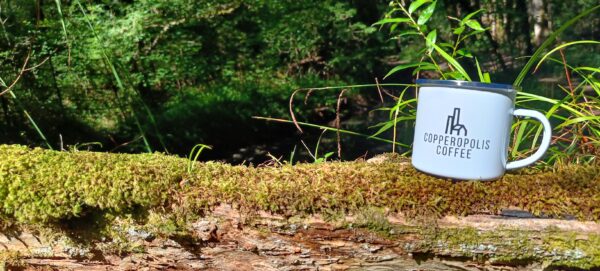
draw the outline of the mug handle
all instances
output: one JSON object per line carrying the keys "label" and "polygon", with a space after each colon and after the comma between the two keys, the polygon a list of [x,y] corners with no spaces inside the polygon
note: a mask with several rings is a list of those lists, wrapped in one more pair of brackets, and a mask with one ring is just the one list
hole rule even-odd
{"label": "mug handle", "polygon": [[541,113],[537,111],[524,109],[516,109],[513,113],[514,116],[526,117],[530,117],[535,119],[542,123],[543,127],[543,136],[542,141],[538,150],[531,156],[524,159],[510,162],[506,165],[506,169],[509,170],[521,168],[529,165],[540,159],[544,154],[547,150],[550,144],[550,140],[552,135],[552,129],[550,124],[547,118]]}

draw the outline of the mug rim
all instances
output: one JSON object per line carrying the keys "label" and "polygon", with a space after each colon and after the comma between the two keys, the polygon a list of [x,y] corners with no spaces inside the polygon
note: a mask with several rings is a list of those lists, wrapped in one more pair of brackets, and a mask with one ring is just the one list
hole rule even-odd
{"label": "mug rim", "polygon": [[473,89],[493,92],[511,96],[514,96],[517,90],[520,90],[520,87],[516,87],[512,85],[506,84],[492,83],[474,82],[458,80],[446,80],[424,79],[417,79],[415,83],[420,87],[446,87],[453,88],[468,89],[473,90]]}

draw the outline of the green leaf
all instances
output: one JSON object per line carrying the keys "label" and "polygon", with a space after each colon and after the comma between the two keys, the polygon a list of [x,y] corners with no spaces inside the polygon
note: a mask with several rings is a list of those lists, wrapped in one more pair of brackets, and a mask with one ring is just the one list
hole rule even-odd
{"label": "green leaf", "polygon": [[459,71],[455,70],[456,71],[449,72],[445,72],[444,75],[447,79],[448,77],[457,80],[466,80],[466,79],[463,74],[462,75]]}
{"label": "green leaf", "polygon": [[406,18],[385,18],[373,24],[373,26],[378,25],[382,25],[394,23],[399,23],[410,22],[410,19]]}
{"label": "green leaf", "polygon": [[460,49],[456,51],[457,54],[464,57],[472,58],[473,56],[472,54],[465,49]]}
{"label": "green leaf", "polygon": [[466,21],[470,20],[470,18],[471,18],[475,15],[483,11],[485,11],[484,9],[480,9],[467,15],[461,20],[461,25],[464,25]]}
{"label": "green leaf", "polygon": [[437,38],[437,34],[436,30],[432,30],[426,37],[426,40],[429,53],[433,50],[433,46],[432,45],[436,43]]}
{"label": "green leaf", "polygon": [[467,26],[475,30],[484,31],[484,29],[477,21],[473,20],[467,20],[465,23]]}
{"label": "green leaf", "polygon": [[484,82],[484,76],[483,76],[481,68],[479,63],[478,62],[477,58],[475,58],[477,71],[479,78],[480,82]]}
{"label": "green leaf", "polygon": [[412,74],[415,75],[419,72],[425,70],[437,70],[437,67],[434,65],[430,63],[423,63],[423,65],[419,66],[414,70]]}
{"label": "green leaf", "polygon": [[452,49],[454,46],[455,45],[445,42],[441,42],[443,43],[438,43],[439,46],[448,48]]}
{"label": "green leaf", "polygon": [[491,83],[490,77],[489,73],[485,72],[486,73],[482,73],[481,67],[479,63],[478,62],[477,58],[475,58],[476,62],[476,65],[479,78],[480,82],[489,83]]}
{"label": "green leaf", "polygon": [[488,72],[484,72],[486,73],[483,73],[484,80],[483,82],[487,83],[491,83],[491,81],[490,74]]}
{"label": "green leaf", "polygon": [[524,133],[527,127],[527,125],[529,121],[527,120],[521,120],[514,124],[513,127],[519,127],[519,130],[515,139],[515,143],[512,149],[511,156],[515,156],[519,153],[518,148],[519,150],[519,147],[523,141],[524,135]]}
{"label": "green leaf", "polygon": [[412,30],[405,30],[407,31],[403,31],[396,37],[401,37],[411,35],[419,35],[419,32]]}
{"label": "green leaf", "polygon": [[555,104],[560,104],[560,107],[570,112],[574,115],[581,116],[587,116],[575,108],[573,108],[571,104],[565,103],[560,102],[559,100],[546,97],[539,95],[534,94],[523,91],[521,91],[517,93],[519,100],[522,97],[531,98],[533,102],[534,101],[537,101],[549,103],[554,105]]}
{"label": "green leaf", "polygon": [[[399,117],[394,120],[390,120],[379,124],[381,127],[377,132],[372,135],[372,137],[375,137],[388,130],[394,126],[394,124],[395,124],[402,121],[411,120],[415,120],[416,118],[414,115],[413,116]],[[412,99],[411,102],[415,102],[416,100]]]}
{"label": "green leaf", "polygon": [[459,27],[454,29],[453,33],[458,35],[463,33],[465,29],[465,26],[461,26]]}
{"label": "green leaf", "polygon": [[464,40],[469,37],[472,36],[485,32],[485,29],[481,30],[474,30],[465,35],[462,39],[463,40]]}
{"label": "green leaf", "polygon": [[418,0],[411,3],[408,9],[409,14],[411,14],[420,7],[424,4],[432,1],[430,0]]}
{"label": "green leaf", "polygon": [[401,70],[403,70],[408,68],[417,67],[421,65],[421,63],[408,63],[410,64],[405,64],[399,65],[395,67],[388,72],[384,78],[385,79],[391,75]]}
{"label": "green leaf", "polygon": [[396,11],[400,11],[402,10],[398,8],[394,8],[392,9],[388,12],[386,13],[385,17],[388,18],[392,17],[393,13],[398,12]]}
{"label": "green leaf", "polygon": [[428,5],[427,7],[418,18],[417,24],[419,25],[423,25],[430,19],[435,9],[436,3],[434,0],[434,2]]}
{"label": "green leaf", "polygon": [[600,73],[600,68],[596,68],[584,66],[582,67],[578,67],[572,70],[575,72],[582,70],[592,71],[592,72],[596,73]]}
{"label": "green leaf", "polygon": [[434,49],[451,65],[468,81],[472,81],[468,74],[467,73],[461,65],[451,56],[447,53],[441,48],[435,44],[433,44]]}
{"label": "green leaf", "polygon": [[562,123],[556,127],[557,129],[574,124],[582,122],[595,122],[600,121],[600,116],[585,116],[583,117],[579,117],[571,119]]}
{"label": "green leaf", "polygon": [[393,127],[395,123],[392,121],[388,121],[380,123],[381,124],[381,128],[371,136],[375,137],[384,132],[388,130],[392,127]]}
{"label": "green leaf", "polygon": [[579,41],[569,42],[558,46],[547,53],[542,57],[534,69],[534,71],[538,69],[541,64],[543,63],[546,58],[555,52],[561,49],[572,45],[581,44],[600,44],[600,41],[588,40],[581,40],[583,41]]}

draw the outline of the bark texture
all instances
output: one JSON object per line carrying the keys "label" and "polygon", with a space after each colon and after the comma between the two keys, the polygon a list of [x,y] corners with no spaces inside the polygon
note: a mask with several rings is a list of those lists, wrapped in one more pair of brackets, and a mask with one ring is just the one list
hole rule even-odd
{"label": "bark texture", "polygon": [[[208,216],[201,218],[189,227],[189,234],[178,237],[160,237],[131,225],[119,224],[114,225],[125,234],[123,241],[131,250],[119,253],[113,247],[124,247],[115,240],[98,240],[87,243],[74,242],[73,236],[34,234],[28,231],[3,235],[0,239],[5,267],[9,270],[263,270],[547,270],[572,266],[591,269],[600,261],[597,249],[600,223],[524,217],[522,212],[508,211],[502,216],[479,215],[464,217],[449,216],[440,219],[417,221],[408,220],[400,215],[386,215],[375,210],[352,216],[347,216],[336,222],[326,222],[320,217],[286,218],[263,213],[245,215],[228,205],[220,205]],[[112,247],[113,253],[102,252]]]}

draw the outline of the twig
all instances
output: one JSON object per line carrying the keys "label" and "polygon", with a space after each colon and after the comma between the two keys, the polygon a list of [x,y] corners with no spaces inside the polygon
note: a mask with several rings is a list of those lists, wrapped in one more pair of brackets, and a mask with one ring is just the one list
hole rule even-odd
{"label": "twig", "polygon": [[16,85],[23,75],[23,74],[27,72],[38,68],[44,64],[49,58],[49,57],[45,58],[44,60],[37,64],[29,68],[27,68],[27,63],[28,65],[31,56],[31,52],[29,52],[27,56],[19,73],[15,79],[6,89],[1,92],[0,91],[0,96],[1,96],[7,93],[12,90],[12,88]]}
{"label": "twig", "polygon": [[376,86],[378,91],[379,96],[382,104],[384,104],[384,101],[381,89],[379,85],[379,82],[377,77],[375,77]]}
{"label": "twig", "polygon": [[574,98],[574,91],[571,80],[570,75],[570,73],[567,66],[565,55],[563,49],[560,49],[559,51],[561,56],[565,72],[569,88],[571,92],[571,94]]}
{"label": "twig", "polygon": [[337,130],[336,129],[337,142],[338,158],[342,159],[341,158],[341,145],[340,126],[340,111],[341,103],[343,95],[347,90],[348,89],[343,89],[340,93],[338,97],[336,111],[335,126]]}
{"label": "twig", "polygon": [[29,52],[19,73],[16,78],[6,89],[1,92],[0,91],[0,96],[1,96],[9,92],[18,82],[22,76],[26,71],[27,68],[26,68],[30,58],[31,54],[30,52]]}
{"label": "twig", "polygon": [[382,88],[380,89],[384,92],[383,93],[395,100],[398,100],[399,98],[399,97],[392,94],[384,88]]}
{"label": "twig", "polygon": [[302,139],[301,142],[301,143],[305,148],[310,156],[315,160],[317,160],[317,158],[312,153],[306,144]]}
{"label": "twig", "polygon": [[[109,152],[113,152],[117,149],[130,144],[139,140],[143,138],[143,136],[139,136],[130,141],[120,144],[113,148],[114,149],[109,150]],[[116,143],[112,137],[110,137],[113,142]]]}
{"label": "twig", "polygon": [[278,158],[273,155],[269,152],[267,152],[267,155],[271,160],[266,161],[258,166],[259,167],[265,167],[272,166],[276,165],[281,166],[283,165],[280,160],[284,157],[282,156],[281,156]]}
{"label": "twig", "polygon": [[50,58],[51,57],[47,57],[39,63],[31,67],[24,70],[25,72],[33,70],[38,68],[47,62]]}
{"label": "twig", "polygon": [[152,50],[158,43],[161,38],[173,27],[184,23],[187,21],[187,18],[183,18],[178,20],[170,22],[163,26],[163,27],[159,33],[153,40],[150,45],[146,50],[148,52]]}
{"label": "twig", "polygon": [[297,120],[293,111],[293,101],[295,94],[304,89],[299,89],[295,91],[294,91],[290,97],[289,102],[289,109],[290,115],[294,124],[296,127],[300,132],[301,133],[303,133],[303,131],[299,124],[298,124]]}
{"label": "twig", "polygon": [[304,105],[307,105],[308,100],[312,93],[313,93],[314,89],[309,89],[306,94],[304,100]]}

